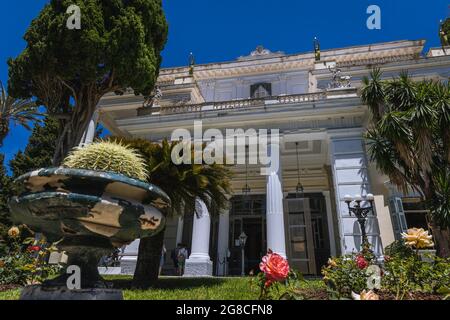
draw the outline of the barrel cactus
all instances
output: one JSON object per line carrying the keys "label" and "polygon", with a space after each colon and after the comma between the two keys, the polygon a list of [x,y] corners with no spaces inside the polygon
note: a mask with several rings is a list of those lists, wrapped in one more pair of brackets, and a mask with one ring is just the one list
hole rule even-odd
{"label": "barrel cactus", "polygon": [[99,141],[91,144],[73,149],[63,162],[63,166],[69,168],[104,171],[108,171],[118,173],[141,180],[146,180],[148,176],[144,159],[137,151],[124,145],[120,142],[104,141]]}

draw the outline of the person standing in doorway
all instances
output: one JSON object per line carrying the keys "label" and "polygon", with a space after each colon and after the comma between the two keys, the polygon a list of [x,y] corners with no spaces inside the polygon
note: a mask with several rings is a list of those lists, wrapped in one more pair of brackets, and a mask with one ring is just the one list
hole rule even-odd
{"label": "person standing in doorway", "polygon": [[171,258],[173,262],[175,272],[175,275],[178,275],[179,273],[179,268],[178,255],[178,251],[181,247],[181,243],[178,243],[176,247],[171,251]]}
{"label": "person standing in doorway", "polygon": [[177,257],[178,261],[178,275],[183,277],[185,265],[185,262],[188,256],[188,252],[184,244],[181,244],[180,248],[178,249],[178,253]]}

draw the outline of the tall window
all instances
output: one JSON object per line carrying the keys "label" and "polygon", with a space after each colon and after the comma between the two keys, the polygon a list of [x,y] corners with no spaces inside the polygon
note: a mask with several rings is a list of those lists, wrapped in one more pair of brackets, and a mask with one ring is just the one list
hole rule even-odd
{"label": "tall window", "polygon": [[258,84],[253,84],[250,89],[251,97],[254,98],[262,98],[266,97],[271,96],[272,92],[271,85],[271,83],[256,83]]}

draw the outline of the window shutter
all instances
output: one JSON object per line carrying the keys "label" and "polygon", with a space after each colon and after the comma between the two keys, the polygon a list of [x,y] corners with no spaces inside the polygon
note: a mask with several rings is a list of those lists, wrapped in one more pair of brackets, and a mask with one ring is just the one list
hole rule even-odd
{"label": "window shutter", "polygon": [[401,198],[399,197],[392,197],[389,202],[390,204],[390,211],[393,229],[394,229],[395,238],[398,240],[401,239],[401,234],[402,232],[406,232],[408,228]]}

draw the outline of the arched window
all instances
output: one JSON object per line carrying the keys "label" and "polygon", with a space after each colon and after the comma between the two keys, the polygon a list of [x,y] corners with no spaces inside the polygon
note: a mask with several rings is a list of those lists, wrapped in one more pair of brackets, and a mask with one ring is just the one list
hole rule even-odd
{"label": "arched window", "polygon": [[251,96],[251,98],[262,98],[266,97],[271,96],[272,92],[271,91],[271,84],[269,83],[258,83],[252,85],[250,90]]}

